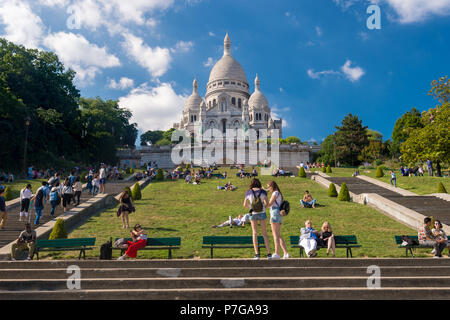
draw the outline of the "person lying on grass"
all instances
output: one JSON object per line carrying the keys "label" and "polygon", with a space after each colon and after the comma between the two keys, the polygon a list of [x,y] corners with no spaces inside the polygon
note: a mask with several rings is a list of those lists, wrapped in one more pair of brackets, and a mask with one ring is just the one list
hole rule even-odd
{"label": "person lying on grass", "polygon": [[227,183],[223,187],[221,186],[216,187],[220,190],[222,190],[233,191],[237,189],[237,187],[232,184],[231,181]]}
{"label": "person lying on grass", "polygon": [[232,219],[231,215],[230,218],[226,221],[219,225],[213,225],[212,228],[219,228],[227,226],[233,227],[231,226],[239,226],[243,227],[245,224],[251,220],[249,220],[250,214],[241,215],[243,214],[241,214],[236,217],[237,218]]}

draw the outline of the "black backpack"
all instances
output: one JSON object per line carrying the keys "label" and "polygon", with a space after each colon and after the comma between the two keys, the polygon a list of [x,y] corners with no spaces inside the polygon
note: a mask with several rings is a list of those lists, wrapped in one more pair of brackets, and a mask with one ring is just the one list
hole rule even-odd
{"label": "black backpack", "polygon": [[100,249],[100,259],[103,260],[111,260],[112,258],[112,239],[109,239],[111,240],[103,244],[102,245]]}
{"label": "black backpack", "polygon": [[[290,205],[288,201],[283,201],[280,207],[280,212],[283,216],[287,216],[289,213],[290,209]],[[284,211],[284,215],[283,213]]]}

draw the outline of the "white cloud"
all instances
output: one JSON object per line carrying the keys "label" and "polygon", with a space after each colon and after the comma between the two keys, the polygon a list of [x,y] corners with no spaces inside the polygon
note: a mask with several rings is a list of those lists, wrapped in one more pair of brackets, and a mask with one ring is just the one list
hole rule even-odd
{"label": "white cloud", "polygon": [[152,77],[157,77],[161,76],[166,73],[170,66],[171,59],[170,50],[166,48],[157,47],[153,48],[145,44],[141,38],[135,36],[130,33],[124,34],[125,41],[121,44],[131,58],[135,60],[138,64],[146,69]]}
{"label": "white cloud", "polygon": [[433,15],[442,16],[446,16],[450,15],[450,0],[384,0],[392,7],[399,17],[399,23],[410,23],[415,22],[422,21],[428,18]]}
{"label": "white cloud", "polygon": [[134,80],[126,77],[122,77],[117,83],[115,79],[111,79],[108,84],[108,87],[112,89],[115,89],[122,90],[130,88],[134,86]]}
{"label": "white cloud", "polygon": [[314,72],[314,70],[312,69],[308,69],[307,72],[308,76],[313,79],[317,79],[324,75],[339,75],[340,73],[336,71],[332,70],[327,70],[318,72]]}
{"label": "white cloud", "polygon": [[38,48],[44,32],[45,28],[40,17],[34,14],[28,3],[15,0],[11,0],[7,1],[0,1],[0,22],[5,25],[5,30],[6,34],[0,36],[12,42],[23,45],[28,48]]}
{"label": "white cloud", "polygon": [[320,37],[322,34],[323,33],[320,27],[318,26],[316,26],[316,29],[315,27],[317,35]]}
{"label": "white cloud", "polygon": [[208,57],[207,61],[203,62],[203,66],[208,68],[213,66],[215,63],[214,59],[212,57]]}
{"label": "white cloud", "polygon": [[353,82],[358,81],[365,73],[363,69],[359,67],[356,67],[352,68],[351,65],[352,62],[349,60],[347,60],[343,66],[342,65],[341,70],[350,81]]}
{"label": "white cloud", "polygon": [[208,34],[210,35],[208,36],[215,37],[216,36],[215,33],[214,33],[210,31]]}
{"label": "white cloud", "polygon": [[101,0],[105,6],[112,5],[115,12],[115,16],[122,22],[133,22],[141,25],[145,23],[146,21],[144,17],[145,14],[153,12],[157,10],[163,10],[167,9],[173,5],[174,0]]}
{"label": "white cloud", "polygon": [[57,6],[58,7],[63,7],[67,6],[70,2],[70,0],[39,0],[39,4],[46,6],[53,7]]}
{"label": "white cloud", "polygon": [[184,41],[178,41],[176,44],[175,48],[170,48],[171,52],[176,53],[176,52],[185,53],[191,51],[194,45],[195,44],[191,41],[186,42]]}
{"label": "white cloud", "polygon": [[351,67],[352,62],[349,60],[347,60],[344,65],[339,69],[342,71],[328,70],[327,70],[316,72],[312,69],[308,69],[307,72],[308,76],[313,79],[319,79],[320,77],[330,75],[343,76],[345,77],[352,82],[355,82],[359,80],[365,73],[365,72],[362,68],[358,67]]}
{"label": "white cloud", "polygon": [[358,0],[333,0],[334,3],[342,8],[342,10],[346,11],[349,8],[355,4]]}
{"label": "white cloud", "polygon": [[136,122],[142,131],[153,130],[166,130],[172,127],[173,123],[179,122],[187,96],[177,94],[169,83],[162,83],[155,87],[150,87],[146,84],[132,90],[127,96],[119,98],[119,106],[128,109],[133,112],[132,122]]}
{"label": "white cloud", "polygon": [[[276,107],[278,106],[273,106],[271,109],[271,115],[272,119],[277,120],[281,119],[282,117],[282,113],[291,111],[289,107],[281,108]],[[284,119],[282,119],[282,127],[284,128],[288,128],[289,126],[288,122]]]}
{"label": "white cloud", "polygon": [[101,69],[120,66],[121,64],[117,57],[108,53],[106,47],[99,47],[96,45],[91,43],[81,35],[77,35],[72,33],[59,32],[57,33],[48,35],[43,42],[45,46],[55,52],[66,66],[74,69],[77,73],[77,80],[90,82]]}

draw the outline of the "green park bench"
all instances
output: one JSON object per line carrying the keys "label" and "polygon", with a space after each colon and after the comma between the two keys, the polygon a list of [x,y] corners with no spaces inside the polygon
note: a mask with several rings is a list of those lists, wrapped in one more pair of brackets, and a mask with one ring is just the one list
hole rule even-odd
{"label": "green park bench", "polygon": [[[397,248],[401,248],[405,249],[405,256],[408,257],[408,252],[412,258],[414,258],[413,249],[420,248],[433,248],[433,246],[428,244],[417,244],[402,246],[403,241],[402,240],[403,235],[395,235],[394,238],[396,244],[400,246]],[[409,239],[414,240],[418,243],[418,236],[416,235],[406,235]],[[450,253],[450,241],[448,244],[447,242],[447,247],[449,250],[449,255]]]}
{"label": "green park bench", "polygon": [[[168,250],[168,259],[172,259],[172,250],[179,249],[180,249],[181,243],[181,238],[179,237],[168,237],[164,238],[148,238],[146,247],[143,248],[139,250]],[[126,249],[116,248],[114,247],[111,249],[116,250],[121,250],[121,255],[125,254]],[[133,241],[132,240],[131,238],[125,238],[125,240],[129,241]],[[121,238],[116,238],[115,241],[116,241]]]}
{"label": "green park bench", "polygon": [[[356,235],[336,235],[334,236],[336,247],[337,248],[345,248],[347,252],[347,259],[349,256],[352,257],[352,248],[357,248],[361,247],[361,245],[357,243],[357,240]],[[300,252],[300,257],[303,257],[304,248],[303,247],[299,245],[299,236],[290,236],[291,247],[294,248],[299,248]],[[318,244],[317,249],[324,248],[326,247],[320,246]]]}
{"label": "green park bench", "polygon": [[37,257],[37,260],[39,260],[39,252],[67,251],[80,251],[79,258],[80,261],[82,254],[85,260],[85,250],[92,250],[95,245],[96,238],[73,238],[71,239],[66,239],[44,240],[37,240],[36,245],[35,253]]}
{"label": "green park bench", "polygon": [[[209,248],[211,253],[210,256],[213,260],[213,249],[226,249],[249,248],[253,248],[253,241],[252,236],[203,236],[203,243],[202,248]],[[258,252],[261,247],[264,247],[264,239],[262,236],[258,236]]]}

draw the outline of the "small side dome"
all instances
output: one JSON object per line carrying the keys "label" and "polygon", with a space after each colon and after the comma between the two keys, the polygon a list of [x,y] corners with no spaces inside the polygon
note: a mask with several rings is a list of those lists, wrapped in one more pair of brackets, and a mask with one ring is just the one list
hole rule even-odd
{"label": "small side dome", "polygon": [[255,89],[254,93],[250,96],[248,103],[250,108],[263,108],[268,109],[268,102],[266,98],[262,92],[260,90],[260,81],[258,77],[258,75],[256,75],[255,82]]}
{"label": "small side dome", "polygon": [[198,95],[198,83],[196,79],[194,77],[193,86],[193,92],[188,98],[185,103],[185,111],[190,110],[198,110],[204,102],[202,98]]}

